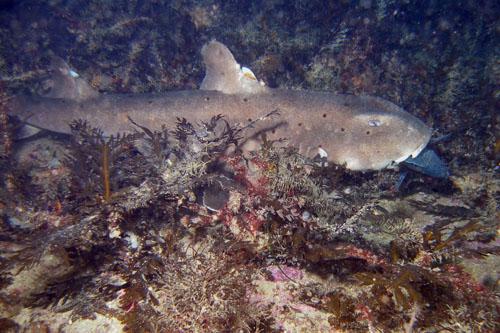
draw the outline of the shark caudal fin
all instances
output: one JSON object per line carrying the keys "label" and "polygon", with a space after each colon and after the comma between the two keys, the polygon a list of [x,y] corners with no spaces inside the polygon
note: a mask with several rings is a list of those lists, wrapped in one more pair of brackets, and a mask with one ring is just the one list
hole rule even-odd
{"label": "shark caudal fin", "polygon": [[53,98],[69,99],[72,100],[81,101],[94,98],[98,96],[98,92],[93,89],[88,83],[69,67],[65,61],[59,57],[54,57],[51,64],[52,76],[47,82],[48,92],[43,95],[44,97]]}
{"label": "shark caudal fin", "polygon": [[200,87],[201,90],[213,90],[222,92],[226,94],[252,94],[264,92],[267,89],[262,81],[258,81],[252,71],[245,67],[241,67],[236,61],[229,49],[222,43],[213,40],[205,45],[201,51],[206,70],[205,77]]}

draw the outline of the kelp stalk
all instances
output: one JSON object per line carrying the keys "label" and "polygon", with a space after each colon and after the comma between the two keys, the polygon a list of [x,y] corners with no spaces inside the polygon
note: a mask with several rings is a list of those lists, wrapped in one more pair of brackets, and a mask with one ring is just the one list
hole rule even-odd
{"label": "kelp stalk", "polygon": [[110,151],[108,143],[104,143],[102,146],[102,175],[103,179],[104,197],[104,201],[108,203],[111,197],[110,182],[109,158]]}

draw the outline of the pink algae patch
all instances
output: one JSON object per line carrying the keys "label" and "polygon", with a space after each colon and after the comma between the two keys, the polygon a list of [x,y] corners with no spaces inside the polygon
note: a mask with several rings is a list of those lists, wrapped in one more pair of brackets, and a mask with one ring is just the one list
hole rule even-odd
{"label": "pink algae patch", "polygon": [[301,270],[294,267],[288,266],[269,266],[267,269],[270,273],[273,281],[280,281],[299,280],[303,278],[303,273]]}

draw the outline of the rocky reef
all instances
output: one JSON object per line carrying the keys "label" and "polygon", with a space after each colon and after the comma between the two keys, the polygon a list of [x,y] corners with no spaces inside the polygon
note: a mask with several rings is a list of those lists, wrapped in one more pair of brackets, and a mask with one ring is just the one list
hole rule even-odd
{"label": "rocky reef", "polygon": [[[497,112],[498,53],[499,7],[495,1],[410,1],[372,0],[350,1],[105,1],[0,1],[0,331],[11,332],[327,332],[499,332],[498,251],[500,128]],[[443,181],[411,172],[401,185],[397,169],[362,173],[308,159],[289,149],[267,141],[255,154],[225,153],[246,138],[247,129],[227,122],[222,115],[194,125],[181,118],[156,132],[136,124],[137,133],[104,137],[101,130],[76,119],[70,124],[73,136],[61,138],[51,134],[23,141],[14,140],[20,125],[6,115],[5,102],[14,94],[44,92],[48,65],[53,54],[67,59],[76,72],[102,93],[158,92],[174,89],[195,89],[202,80],[199,48],[213,37],[224,42],[258,77],[274,87],[379,95],[400,105],[435,128],[435,146],[450,166],[452,177]]]}

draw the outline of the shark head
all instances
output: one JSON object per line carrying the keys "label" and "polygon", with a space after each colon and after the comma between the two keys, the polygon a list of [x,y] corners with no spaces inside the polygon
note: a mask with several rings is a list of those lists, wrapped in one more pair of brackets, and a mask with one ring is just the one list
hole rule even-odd
{"label": "shark head", "polygon": [[334,110],[348,108],[350,112],[332,112],[338,115],[337,119],[332,119],[332,122],[325,125],[329,130],[325,136],[324,143],[320,145],[332,161],[343,165],[352,170],[377,170],[393,167],[409,158],[418,156],[427,145],[433,131],[421,121],[391,102],[373,96],[353,96],[345,95],[341,105],[337,104],[333,106]]}

